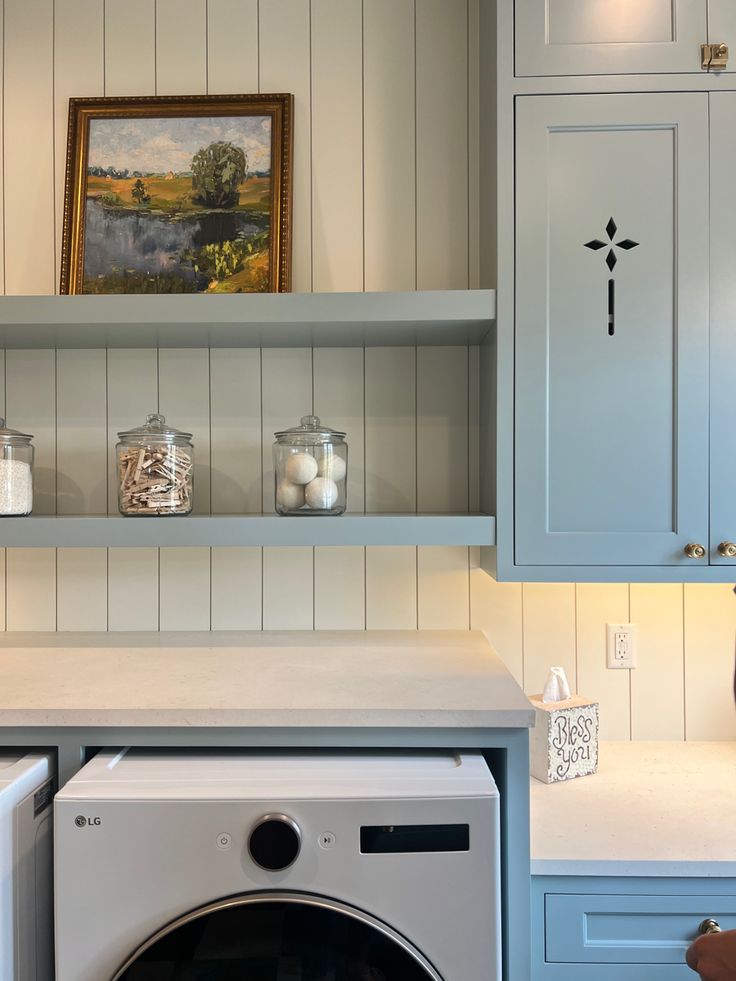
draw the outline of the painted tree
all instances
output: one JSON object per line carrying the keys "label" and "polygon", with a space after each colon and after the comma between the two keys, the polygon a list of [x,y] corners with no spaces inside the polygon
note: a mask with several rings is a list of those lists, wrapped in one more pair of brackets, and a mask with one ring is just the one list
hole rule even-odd
{"label": "painted tree", "polygon": [[147,203],[150,199],[143,182],[139,177],[135,182],[131,190],[132,197],[137,204]]}
{"label": "painted tree", "polygon": [[215,142],[196,151],[191,164],[193,189],[199,201],[207,207],[228,208],[236,206],[239,202],[239,188],[247,174],[247,156],[243,149],[229,142]]}

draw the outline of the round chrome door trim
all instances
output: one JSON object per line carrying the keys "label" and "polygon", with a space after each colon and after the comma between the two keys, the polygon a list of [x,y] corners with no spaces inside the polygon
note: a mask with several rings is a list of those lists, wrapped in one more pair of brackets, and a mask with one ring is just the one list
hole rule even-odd
{"label": "round chrome door trim", "polygon": [[[265,871],[284,871],[292,866],[296,861],[301,853],[302,839],[301,829],[293,819],[287,815],[279,812],[273,812],[264,815],[255,822],[248,834],[248,853],[251,859],[257,866]],[[262,865],[257,860],[251,852],[250,843],[252,835],[260,826],[271,822],[279,822],[290,828],[295,833],[297,844],[297,850],[291,862],[287,865],[275,870],[270,869]]]}
{"label": "round chrome door trim", "polygon": [[272,903],[279,902],[318,908],[342,914],[354,920],[373,928],[400,947],[427,973],[429,981],[444,981],[426,958],[404,937],[380,920],[356,908],[343,903],[315,895],[292,892],[263,892],[229,898],[211,903],[183,915],[165,926],[150,937],[131,955],[112,977],[111,981],[118,981],[123,975],[139,958],[147,950],[157,942],[181,927],[202,917],[221,910],[260,903]]}

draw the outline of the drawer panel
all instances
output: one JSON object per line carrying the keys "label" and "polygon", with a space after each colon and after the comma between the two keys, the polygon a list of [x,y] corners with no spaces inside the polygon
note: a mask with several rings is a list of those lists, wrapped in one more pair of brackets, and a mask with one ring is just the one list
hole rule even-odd
{"label": "drawer panel", "polygon": [[724,929],[736,929],[736,895],[712,897],[696,896],[559,894],[547,893],[545,897],[545,959],[546,963],[617,964],[683,964],[685,950],[696,936],[699,923],[706,917],[714,917]]}

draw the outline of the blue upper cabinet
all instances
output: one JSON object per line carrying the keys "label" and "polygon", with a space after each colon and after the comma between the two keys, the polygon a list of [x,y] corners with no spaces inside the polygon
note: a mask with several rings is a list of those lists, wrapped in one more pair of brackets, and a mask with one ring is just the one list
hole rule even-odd
{"label": "blue upper cabinet", "polygon": [[709,6],[715,8],[711,15],[727,20],[726,5],[733,6],[732,0],[651,0],[517,0],[515,7],[515,72],[520,76],[675,73],[700,71],[700,44],[707,41],[707,18]]}
{"label": "blue upper cabinet", "polygon": [[[524,96],[516,99],[516,251],[514,549],[514,578],[638,578],[689,578],[689,570],[709,571],[709,391],[708,387],[709,219],[708,94]],[[719,533],[736,537],[736,505]],[[736,431],[736,408],[733,385],[729,389],[731,434]],[[732,134],[723,160],[734,160],[736,138]],[[736,277],[736,246],[731,240],[729,261]],[[731,328],[728,343],[734,348],[736,332]]]}
{"label": "blue upper cabinet", "polygon": [[710,554],[712,563],[721,566],[736,566],[736,181],[736,92],[724,92],[710,95],[711,153],[711,365],[710,385],[711,405],[710,467],[711,471],[711,517]]}

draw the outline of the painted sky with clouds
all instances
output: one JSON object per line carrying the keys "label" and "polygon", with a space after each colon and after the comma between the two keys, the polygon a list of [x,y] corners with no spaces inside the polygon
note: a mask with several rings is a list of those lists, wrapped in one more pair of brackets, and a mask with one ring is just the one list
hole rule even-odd
{"label": "painted sky with clouds", "polygon": [[88,166],[146,172],[190,171],[192,157],[200,148],[216,141],[227,141],[243,148],[247,154],[249,172],[270,172],[271,116],[238,116],[232,117],[122,119],[91,119],[90,126]]}

